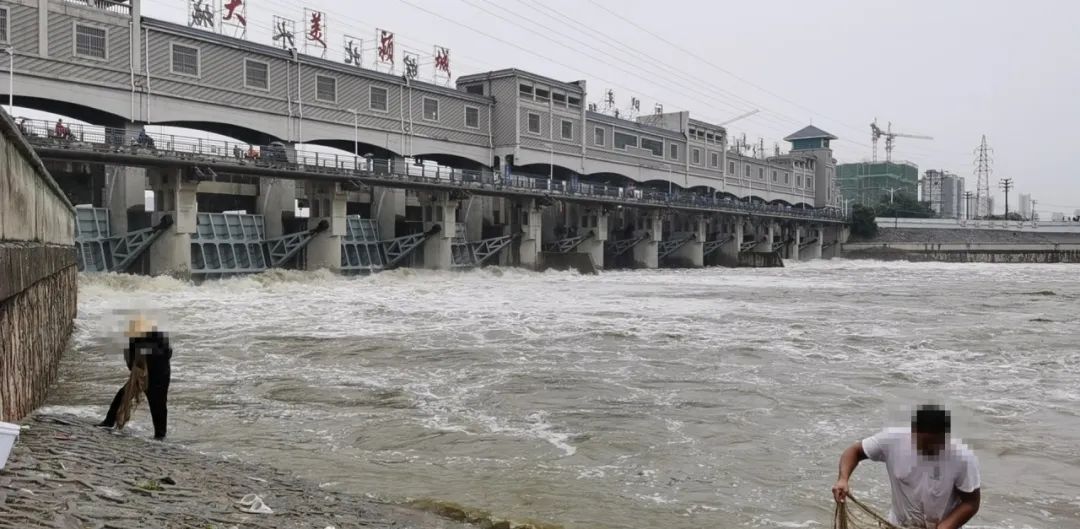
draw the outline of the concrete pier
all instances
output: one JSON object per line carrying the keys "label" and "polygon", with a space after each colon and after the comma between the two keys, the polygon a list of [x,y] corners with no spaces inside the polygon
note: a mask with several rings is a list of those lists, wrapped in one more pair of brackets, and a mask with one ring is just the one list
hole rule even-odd
{"label": "concrete pier", "polygon": [[76,312],[77,271],[74,241],[74,208],[5,112],[0,112],[0,260],[0,421],[14,421],[23,417],[44,400],[49,385],[55,380],[59,360],[68,342]]}
{"label": "concrete pier", "polygon": [[459,201],[451,199],[448,192],[428,192],[421,196],[424,214],[424,230],[427,231],[438,225],[440,231],[426,240],[422,246],[424,268],[440,270],[446,270],[453,267],[453,239],[456,235],[457,223],[456,217]]}
{"label": "concrete pier", "polygon": [[633,247],[632,251],[635,268],[640,268],[653,269],[658,268],[659,264],[658,248],[660,243],[663,239],[663,224],[661,212],[657,210],[652,210],[647,212],[641,220],[643,222],[642,228],[647,235],[646,239]]}
{"label": "concrete pier", "polygon": [[155,206],[152,221],[157,224],[164,215],[171,215],[174,222],[149,249],[149,274],[154,275],[168,275],[184,279],[191,277],[191,235],[196,232],[197,214],[197,181],[189,178],[185,171],[178,169],[157,169],[150,173],[150,182],[155,198]]}
{"label": "concrete pier", "polygon": [[744,223],[742,219],[737,218],[735,219],[728,219],[726,222],[727,233],[731,234],[732,238],[721,246],[719,252],[718,262],[723,266],[732,267],[738,266],[740,249],[744,236]]}
{"label": "concrete pier", "polygon": [[536,203],[535,198],[520,202],[519,221],[521,236],[517,243],[517,256],[519,266],[531,270],[539,270],[542,265],[540,258],[543,230],[543,210]]}
{"label": "concrete pier", "polygon": [[311,204],[308,228],[313,230],[321,221],[326,220],[329,224],[329,229],[317,234],[311,241],[306,250],[306,268],[313,271],[322,268],[337,272],[341,270],[341,238],[346,232],[346,194],[341,188],[340,184],[308,181],[305,190]]}
{"label": "concrete pier", "polygon": [[680,238],[691,237],[690,241],[684,244],[666,259],[674,266],[694,268],[704,267],[704,244],[707,234],[707,223],[704,216],[696,216],[689,219],[690,231],[679,231],[674,236]]}

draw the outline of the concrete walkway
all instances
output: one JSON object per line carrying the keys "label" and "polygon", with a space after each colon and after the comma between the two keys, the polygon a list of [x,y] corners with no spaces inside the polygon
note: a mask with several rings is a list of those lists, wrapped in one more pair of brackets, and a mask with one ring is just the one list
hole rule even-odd
{"label": "concrete walkway", "polygon": [[[101,529],[202,529],[289,528],[322,529],[330,528],[461,529],[472,527],[409,508],[376,503],[344,494],[321,490],[315,485],[272,470],[201,455],[173,445],[100,429],[74,417],[38,415],[27,419],[22,434],[5,469],[0,471],[0,528]],[[258,494],[274,514],[244,513],[238,501],[248,494]]]}

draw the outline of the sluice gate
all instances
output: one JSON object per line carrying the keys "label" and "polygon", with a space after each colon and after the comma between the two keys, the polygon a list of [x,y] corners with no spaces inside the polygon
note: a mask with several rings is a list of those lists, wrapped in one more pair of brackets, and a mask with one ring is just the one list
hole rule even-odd
{"label": "sluice gate", "polygon": [[122,234],[112,235],[108,208],[76,207],[75,230],[76,261],[79,271],[92,272],[124,272],[155,241],[162,231],[172,225],[172,217],[164,216],[157,226],[137,230]]}

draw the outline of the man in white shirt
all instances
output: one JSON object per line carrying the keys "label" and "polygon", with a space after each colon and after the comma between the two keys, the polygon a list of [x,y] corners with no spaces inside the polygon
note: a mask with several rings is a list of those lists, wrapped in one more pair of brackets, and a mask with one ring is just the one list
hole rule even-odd
{"label": "man in white shirt", "polygon": [[832,490],[836,501],[843,502],[850,491],[848,480],[859,462],[866,459],[885,463],[892,490],[892,504],[888,520],[898,526],[924,529],[959,529],[978,512],[980,505],[980,474],[978,462],[971,450],[959,440],[950,438],[951,422],[949,412],[937,406],[925,405],[918,408],[913,414],[910,428],[889,428],[846,449],[840,458],[839,478]]}

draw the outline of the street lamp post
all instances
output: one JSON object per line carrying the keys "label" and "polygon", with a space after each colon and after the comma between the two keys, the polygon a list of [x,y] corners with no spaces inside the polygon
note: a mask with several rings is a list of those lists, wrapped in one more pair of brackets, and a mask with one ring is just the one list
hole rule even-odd
{"label": "street lamp post", "polygon": [[346,109],[353,114],[354,118],[354,157],[359,157],[358,148],[358,110],[354,108]]}
{"label": "street lamp post", "polygon": [[14,115],[13,99],[14,91],[14,49],[11,45],[4,49],[4,52],[9,55],[9,86],[8,111],[9,115]]}

